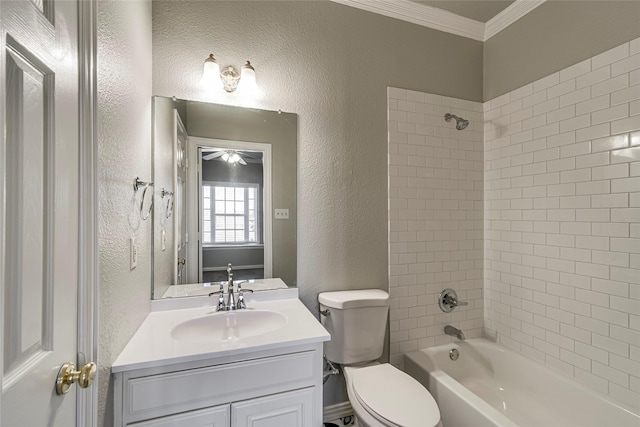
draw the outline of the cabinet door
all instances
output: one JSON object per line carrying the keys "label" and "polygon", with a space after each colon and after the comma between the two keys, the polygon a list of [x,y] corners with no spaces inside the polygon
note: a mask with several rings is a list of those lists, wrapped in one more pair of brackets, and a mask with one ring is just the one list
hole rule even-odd
{"label": "cabinet door", "polygon": [[232,422],[232,427],[282,427],[286,426],[305,427],[311,427],[313,423],[313,401],[314,387],[311,387],[302,389],[244,401],[231,404]]}
{"label": "cabinet door", "polygon": [[187,412],[180,414],[164,417],[148,421],[145,421],[128,425],[132,427],[222,427],[228,427],[230,423],[230,405],[222,405],[201,410]]}

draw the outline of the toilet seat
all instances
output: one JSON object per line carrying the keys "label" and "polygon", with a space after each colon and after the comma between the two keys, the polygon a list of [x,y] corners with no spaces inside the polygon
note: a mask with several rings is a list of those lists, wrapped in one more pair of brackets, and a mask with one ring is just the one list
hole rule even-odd
{"label": "toilet seat", "polygon": [[437,404],[429,392],[416,380],[388,363],[370,366],[352,370],[352,388],[357,400],[369,414],[385,425],[409,427],[416,426],[425,426],[432,427],[438,425],[440,418],[440,414]]}

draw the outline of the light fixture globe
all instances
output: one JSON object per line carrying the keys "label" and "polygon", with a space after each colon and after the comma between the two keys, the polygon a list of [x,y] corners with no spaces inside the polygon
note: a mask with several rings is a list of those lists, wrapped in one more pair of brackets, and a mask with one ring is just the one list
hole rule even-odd
{"label": "light fixture globe", "polygon": [[219,78],[220,72],[218,64],[213,54],[211,54],[204,60],[203,74],[201,79],[201,83],[208,86],[212,85],[216,81],[215,79]]}
{"label": "light fixture globe", "polygon": [[248,59],[241,69],[241,78],[243,87],[245,87],[252,90],[257,88],[255,68],[251,64]]}

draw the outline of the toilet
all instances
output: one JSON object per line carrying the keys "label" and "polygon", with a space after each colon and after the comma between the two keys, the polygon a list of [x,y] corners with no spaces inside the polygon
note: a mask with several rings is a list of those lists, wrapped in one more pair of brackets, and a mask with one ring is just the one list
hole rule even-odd
{"label": "toilet", "polygon": [[381,289],[323,292],[318,295],[322,325],[331,333],[331,341],[324,343],[324,352],[328,360],[342,365],[349,399],[354,412],[357,426],[372,427],[432,427],[441,426],[439,409],[431,394],[416,380],[388,363],[380,363],[376,361],[382,354],[388,313],[389,295]]}

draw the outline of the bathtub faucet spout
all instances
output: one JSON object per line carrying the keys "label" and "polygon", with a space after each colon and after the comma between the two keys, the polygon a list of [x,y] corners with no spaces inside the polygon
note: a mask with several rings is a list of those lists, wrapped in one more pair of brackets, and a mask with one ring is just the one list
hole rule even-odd
{"label": "bathtub faucet spout", "polygon": [[445,325],[444,330],[445,334],[451,336],[456,337],[460,340],[465,340],[465,338],[464,334],[461,330],[450,325]]}

